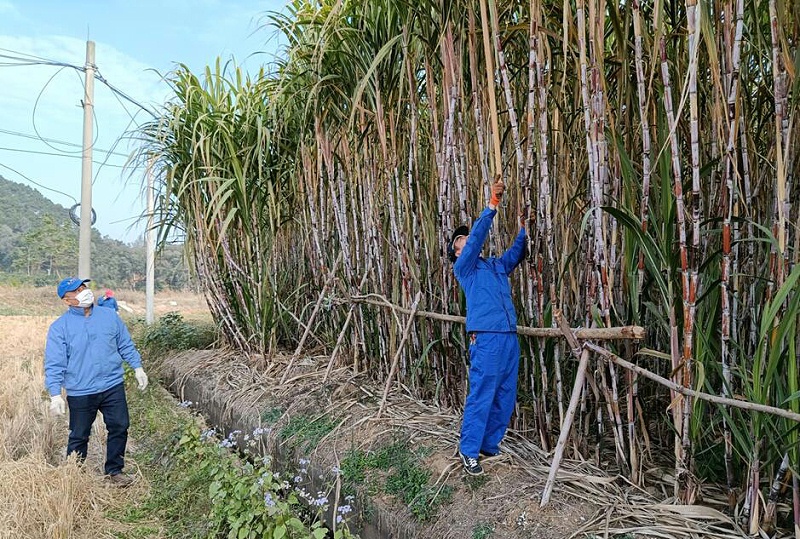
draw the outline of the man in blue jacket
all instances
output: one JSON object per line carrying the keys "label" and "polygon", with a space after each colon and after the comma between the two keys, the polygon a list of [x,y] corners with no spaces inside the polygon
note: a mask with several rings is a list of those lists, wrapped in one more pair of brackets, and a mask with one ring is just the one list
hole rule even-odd
{"label": "man in blue jacket", "polygon": [[452,235],[448,248],[449,257],[454,263],[454,274],[465,294],[467,307],[466,328],[470,338],[469,392],[464,407],[459,453],[465,471],[473,476],[484,472],[479,461],[480,455],[493,456],[499,454],[499,444],[503,437],[515,407],[519,356],[519,345],[516,332],[517,319],[511,296],[509,276],[526,256],[526,231],[522,227],[512,246],[500,257],[482,258],[480,254],[505,189],[504,183],[499,179],[492,187],[492,196],[488,206],[474,223],[471,231],[462,225]]}
{"label": "man in blue jacket", "polygon": [[106,289],[104,293],[97,301],[97,305],[100,306],[114,309],[117,313],[119,310],[118,304],[114,296],[114,292],[110,289]]}
{"label": "man in blue jacket", "polygon": [[86,458],[89,436],[98,411],[102,413],[107,430],[107,451],[104,470],[110,481],[117,486],[128,486],[133,480],[123,472],[129,417],[123,381],[123,360],[134,369],[139,389],[144,390],[148,384],[148,378],[142,367],[141,358],[122,319],[112,309],[94,308],[94,295],[86,285],[89,280],[71,277],[61,281],[56,290],[68,307],[68,311],[51,324],[47,336],[44,365],[46,388],[51,396],[50,409],[53,414],[61,415],[65,414],[65,402],[61,395],[62,386],[66,391],[69,408],[69,433],[67,454],[76,453],[81,461]]}

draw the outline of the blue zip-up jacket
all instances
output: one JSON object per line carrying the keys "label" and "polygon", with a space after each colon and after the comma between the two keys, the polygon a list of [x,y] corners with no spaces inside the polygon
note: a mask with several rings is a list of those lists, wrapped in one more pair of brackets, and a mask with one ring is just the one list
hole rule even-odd
{"label": "blue zip-up jacket", "polygon": [[525,257],[526,235],[524,228],[520,231],[513,244],[501,257],[482,258],[480,254],[497,211],[487,207],[474,223],[460,255],[454,264],[454,273],[465,294],[467,303],[466,326],[467,332],[516,332],[517,319],[511,296],[509,275]]}
{"label": "blue zip-up jacket", "polygon": [[106,297],[102,296],[97,301],[97,305],[102,307],[111,308],[115,310],[115,312],[119,310],[117,302],[114,297]]}
{"label": "blue zip-up jacket", "polygon": [[69,396],[78,396],[99,393],[123,382],[123,371],[122,361],[127,362],[133,369],[141,367],[141,358],[132,341],[127,327],[114,310],[105,308],[93,308],[88,316],[84,316],[84,308],[70,307],[68,311],[51,324],[47,336],[44,365],[45,375],[45,385],[50,395],[59,395],[63,385]]}

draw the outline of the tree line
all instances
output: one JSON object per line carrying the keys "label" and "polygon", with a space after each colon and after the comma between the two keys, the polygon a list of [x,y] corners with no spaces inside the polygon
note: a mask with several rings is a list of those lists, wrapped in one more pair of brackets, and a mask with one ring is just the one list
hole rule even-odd
{"label": "tree line", "polygon": [[[67,276],[77,273],[78,257],[78,227],[70,220],[68,209],[49,200],[33,188],[0,177],[0,187],[5,195],[0,200],[0,282],[14,284],[50,285]],[[143,238],[128,244],[101,234],[94,228],[92,234],[92,278],[99,286],[137,290],[145,287],[145,250]],[[184,289],[191,286],[191,278],[184,260],[183,245],[165,245],[156,256],[155,279],[156,289]]]}

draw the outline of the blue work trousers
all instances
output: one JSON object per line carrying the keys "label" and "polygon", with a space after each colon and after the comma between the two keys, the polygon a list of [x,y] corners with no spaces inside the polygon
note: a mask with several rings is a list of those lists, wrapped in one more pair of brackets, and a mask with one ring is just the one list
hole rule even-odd
{"label": "blue work trousers", "polygon": [[129,416],[125,393],[124,384],[121,383],[105,391],[93,394],[78,396],[67,396],[69,407],[69,434],[67,454],[76,453],[82,462],[86,457],[90,432],[98,411],[102,413],[107,431],[107,446],[106,459],[104,468],[105,474],[114,475],[121,473],[124,466],[124,458],[127,441],[129,422]]}
{"label": "blue work trousers", "polygon": [[499,452],[499,444],[504,435],[515,407],[519,361],[519,345],[516,333],[475,332],[470,334],[470,349],[469,392],[465,403],[460,442],[460,452],[469,457],[478,458],[480,452],[495,454]]}

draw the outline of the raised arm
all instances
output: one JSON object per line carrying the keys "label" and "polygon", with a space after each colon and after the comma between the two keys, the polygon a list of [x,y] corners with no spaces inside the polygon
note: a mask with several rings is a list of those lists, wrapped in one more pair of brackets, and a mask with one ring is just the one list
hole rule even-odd
{"label": "raised arm", "polygon": [[454,265],[454,271],[457,276],[470,272],[476,265],[491,226],[493,218],[498,211],[487,206],[473,224],[466,242],[461,252]]}
{"label": "raised arm", "polygon": [[524,259],[526,254],[527,238],[525,229],[523,226],[518,234],[513,244],[499,259],[503,265],[507,273],[511,273]]}
{"label": "raised arm", "polygon": [[474,223],[464,246],[459,256],[454,265],[454,272],[457,277],[466,275],[473,270],[477,263],[481,250],[490,230],[493,219],[497,212],[497,208],[505,190],[505,185],[499,178],[491,187],[492,194],[488,205]]}

